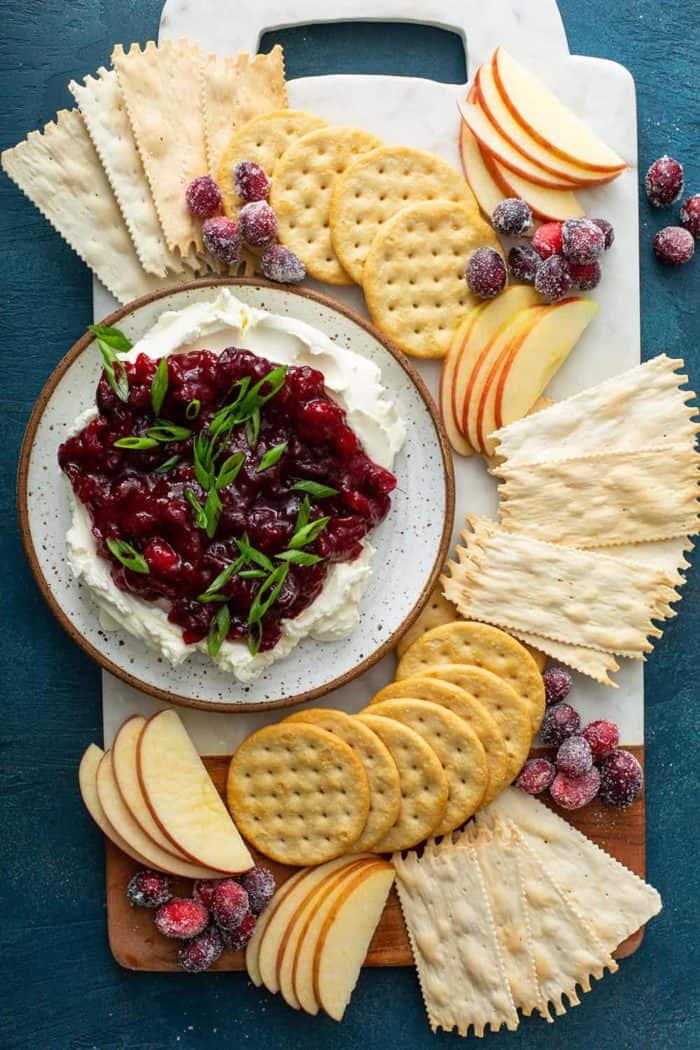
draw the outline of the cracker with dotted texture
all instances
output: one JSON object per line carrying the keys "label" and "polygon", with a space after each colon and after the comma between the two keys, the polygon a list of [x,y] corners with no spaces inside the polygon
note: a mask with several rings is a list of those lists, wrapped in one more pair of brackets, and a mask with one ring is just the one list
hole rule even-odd
{"label": "cracker with dotted texture", "polygon": [[464,277],[469,257],[477,248],[488,246],[502,253],[499,241],[489,226],[480,219],[469,205],[435,199],[403,208],[381,226],[371,244],[363,270],[363,286],[368,308],[373,321],[398,347],[409,355],[421,358],[442,358],[447,354],[453,335],[471,309],[480,302],[469,290]]}
{"label": "cracker with dotted texture", "polygon": [[413,730],[397,721],[369,713],[362,713],[355,717],[376,734],[389,750],[399,773],[401,796],[399,815],[394,825],[384,837],[372,849],[380,853],[406,849],[416,845],[429,836],[442,817],[447,803],[448,785],[444,770],[434,750]]}
{"label": "cracker with dotted texture", "polygon": [[465,203],[477,219],[479,215],[473,196],[462,174],[442,159],[426,151],[406,146],[382,146],[357,159],[336,181],[331,200],[330,215],[332,241],[340,263],[356,283],[362,284],[364,265],[371,243],[382,225],[398,211],[409,205],[437,199]]}
{"label": "cracker with dotted texture", "polygon": [[369,789],[369,811],[366,824],[359,839],[352,845],[353,853],[368,850],[387,834],[398,818],[401,799],[399,773],[390,752],[375,733],[361,722],[342,711],[330,709],[307,709],[287,717],[286,722],[302,722],[312,724],[336,735],[355,751],[363,765],[367,777]]}
{"label": "cracker with dotted texture", "polygon": [[346,127],[326,126],[303,136],[291,145],[280,158],[273,173],[270,201],[279,221],[279,240],[302,259],[310,276],[333,285],[348,285],[353,281],[340,264],[331,242],[330,221],[331,197],[336,180],[358,156],[379,146],[381,141],[364,130]]}
{"label": "cracker with dotted texture", "polygon": [[438,583],[432,590],[426,603],[417,618],[409,629],[401,638],[396,646],[397,657],[401,657],[410,645],[429,629],[454,621],[458,616],[454,605],[447,600],[442,593],[442,586]]}
{"label": "cracker with dotted texture", "polygon": [[369,789],[363,765],[354,750],[336,736],[312,725],[282,722],[264,727],[247,738],[232,757],[227,780],[227,802],[239,830],[259,851],[276,861],[297,866],[321,863],[343,853],[356,842],[365,826],[369,810]]}

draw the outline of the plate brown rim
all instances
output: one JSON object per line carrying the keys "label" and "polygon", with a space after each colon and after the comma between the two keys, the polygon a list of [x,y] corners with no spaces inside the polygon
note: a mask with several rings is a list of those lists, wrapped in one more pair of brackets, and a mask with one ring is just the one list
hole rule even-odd
{"label": "plate brown rim", "polygon": [[454,470],[449,442],[437,408],[422,377],[404,355],[368,321],[353,309],[323,294],[308,289],[292,288],[256,278],[222,278],[201,279],[149,293],[121,307],[102,320],[112,326],[141,307],[177,292],[225,286],[246,286],[281,291],[314,301],[346,317],[365,330],[391,354],[413,383],[427,408],[436,431],[442,457],[446,489],[445,518],[439,546],[433,568],[420,596],[401,624],[385,642],[355,667],[324,685],[284,698],[255,702],[224,702],[193,699],[171,691],[148,685],[101,653],[76,628],[55,598],[41,568],[32,539],[29,521],[28,472],[37,429],[48,402],[66,371],[95,337],[88,331],[76,341],[54,369],[39,395],[26,427],[19,458],[17,478],[17,497],[19,526],[23,545],[32,573],[44,599],[64,630],[101,667],[140,692],[175,705],[229,714],[291,707],[322,696],[351,682],[374,665],[393,648],[399,637],[412,625],[424,606],[445,562],[453,526],[455,503]]}

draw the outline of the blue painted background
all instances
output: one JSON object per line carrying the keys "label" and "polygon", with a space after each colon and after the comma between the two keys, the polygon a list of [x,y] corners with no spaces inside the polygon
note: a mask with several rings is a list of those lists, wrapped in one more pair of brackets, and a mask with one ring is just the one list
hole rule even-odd
{"label": "blue painted background", "polygon": [[[243,975],[132,975],[114,965],[106,944],[101,840],[79,803],[76,779],[77,761],[88,741],[100,738],[99,672],[64,635],[45,607],[24,563],[15,517],[14,472],[23,430],[34,401],[54,365],[90,322],[90,278],[80,262],[3,175],[0,179],[0,263],[2,298],[0,361],[1,542],[2,716],[0,723],[3,868],[0,883],[0,1046],[38,1050],[101,1050],[258,1045],[262,1048],[353,1047],[459,1045],[458,1036],[430,1036],[412,969],[365,972],[343,1024],[295,1015],[279,1000],[253,990]],[[681,611],[650,660],[647,675],[647,768],[648,876],[665,898],[665,910],[650,926],[642,949],[554,1027],[537,1020],[524,1021],[518,1033],[487,1037],[488,1046],[527,1048],[683,1050],[700,1045],[695,954],[697,950],[697,673],[700,612],[698,577],[690,577]],[[700,190],[697,66],[698,1],[560,0],[572,52],[619,60],[633,72],[638,88],[641,166],[667,151],[685,161],[688,191]],[[113,41],[144,41],[157,33],[160,0],[1,0],[0,11],[0,148],[8,147],[73,103],[65,84],[108,62]],[[305,31],[282,35],[290,76],[337,71],[408,72],[459,81],[459,54],[436,33],[419,42],[410,27],[388,36],[375,28],[355,28],[341,34]],[[664,350],[685,355],[696,387],[699,379],[699,258],[682,270],[662,269],[649,249],[652,232],[672,219],[641,202],[643,343],[645,356]]]}

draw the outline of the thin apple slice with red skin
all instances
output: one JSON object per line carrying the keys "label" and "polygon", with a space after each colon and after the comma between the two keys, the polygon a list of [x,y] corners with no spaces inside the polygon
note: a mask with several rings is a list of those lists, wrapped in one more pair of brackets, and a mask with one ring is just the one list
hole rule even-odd
{"label": "thin apple slice with red skin", "polygon": [[495,409],[496,430],[524,417],[539,398],[553,376],[564,362],[597,312],[598,304],[592,299],[572,296],[549,307],[524,341],[513,347],[498,376]]}
{"label": "thin apple slice with red skin", "polygon": [[460,126],[460,139],[459,143],[461,163],[464,175],[482,211],[490,221],[494,208],[508,195],[503,193],[486,166],[478,141],[470,130],[466,123],[462,120]]}
{"label": "thin apple slice with red skin", "polygon": [[269,924],[287,896],[292,892],[297,884],[306,878],[312,869],[307,868],[299,870],[282,884],[276,891],[271,901],[258,918],[253,934],[246,948],[245,957],[246,970],[253,984],[257,987],[261,987],[263,983],[259,967],[259,949]]}
{"label": "thin apple slice with red skin", "polygon": [[82,799],[89,814],[105,836],[113,842],[121,851],[134,860],[145,867],[149,867],[149,862],[122,838],[109,821],[99,800],[97,789],[97,770],[105,752],[95,744],[90,744],[83,755],[79,768],[79,787]]}
{"label": "thin apple slice with red skin", "polygon": [[495,84],[504,103],[514,118],[529,136],[548,150],[557,158],[592,171],[616,175],[626,168],[627,164],[574,113],[562,104],[553,92],[538,78],[514,59],[504,48],[498,47],[492,56],[491,63]]}
{"label": "thin apple slice with red skin", "polygon": [[454,451],[459,455],[468,456],[472,454],[473,450],[460,431],[458,421],[461,417],[461,413],[457,414],[455,396],[457,367],[461,356],[463,345],[479,315],[485,309],[486,303],[473,308],[455,333],[444,361],[441,373],[439,389],[439,401],[442,418],[449,441]]}
{"label": "thin apple slice with red skin", "polygon": [[504,197],[517,197],[527,202],[535,218],[544,221],[563,221],[584,216],[585,212],[573,192],[568,190],[553,190],[536,185],[512,172],[486,153],[481,153],[485,168],[501,190]]}

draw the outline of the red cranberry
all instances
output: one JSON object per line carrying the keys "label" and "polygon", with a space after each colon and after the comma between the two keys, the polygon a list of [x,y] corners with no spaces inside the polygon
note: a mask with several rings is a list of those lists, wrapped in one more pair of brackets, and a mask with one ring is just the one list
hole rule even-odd
{"label": "red cranberry", "polygon": [[247,893],[251,911],[256,914],[261,913],[269,903],[275,893],[276,885],[274,877],[270,870],[261,866],[255,866],[242,877],[241,882]]}
{"label": "red cranberry", "polygon": [[559,702],[547,707],[540,730],[540,736],[543,743],[553,746],[559,746],[566,738],[578,733],[580,728],[580,717],[573,707],[568,704]]}
{"label": "red cranberry", "polygon": [[233,879],[225,879],[218,883],[214,890],[211,901],[211,914],[218,926],[230,930],[238,927],[249,909],[249,902],[246,890],[237,882]]}
{"label": "red cranberry", "polygon": [[222,930],[221,932],[224,943],[227,948],[234,950],[240,950],[246,947],[253,935],[256,925],[256,917],[252,912],[248,912],[243,918],[239,926],[232,930]]}
{"label": "red cranberry", "polygon": [[157,908],[169,901],[172,897],[172,883],[170,877],[163,873],[148,869],[136,873],[130,880],[127,887],[127,897],[132,904],[142,907]]}
{"label": "red cranberry", "polygon": [[640,795],[643,784],[643,773],[641,765],[635,757],[628,751],[622,749],[616,750],[601,762],[600,771],[601,780],[600,789],[600,797],[603,802],[616,808],[625,808],[632,804]]}
{"label": "red cranberry", "polygon": [[192,180],[186,190],[186,202],[189,209],[196,217],[203,219],[209,218],[220,214],[223,202],[222,195],[217,183],[208,174]]}
{"label": "red cranberry", "polygon": [[600,786],[601,778],[597,767],[593,766],[583,777],[571,778],[562,772],[557,774],[550,788],[551,797],[561,807],[568,810],[575,810],[581,808],[591,802],[597,796]]}
{"label": "red cranberry", "polygon": [[343,414],[339,406],[326,400],[319,399],[308,402],[299,408],[298,416],[300,427],[300,431],[307,439],[323,441],[327,441],[331,439],[337,427],[343,423]]}
{"label": "red cranberry", "polygon": [[581,291],[588,291],[594,289],[599,284],[602,274],[602,270],[598,259],[588,263],[580,264],[571,263],[570,268],[574,287]]}
{"label": "red cranberry", "polygon": [[475,295],[481,298],[493,298],[503,290],[507,281],[507,272],[505,263],[501,254],[492,248],[484,247],[476,250],[471,256],[467,265],[466,278],[469,289]]}
{"label": "red cranberry", "polygon": [[532,245],[542,259],[546,259],[554,255],[560,255],[562,252],[562,230],[563,224],[560,222],[551,222],[543,224],[536,230],[532,239]]}
{"label": "red cranberry", "polygon": [[236,222],[228,218],[222,216],[206,219],[202,227],[202,236],[205,247],[215,257],[230,266],[236,265],[240,261],[241,249],[241,236]]}
{"label": "red cranberry", "polygon": [[645,174],[645,186],[647,195],[650,202],[654,207],[662,207],[670,205],[680,198],[683,190],[684,178],[683,166],[676,160],[667,155],[665,155],[654,161]]}
{"label": "red cranberry", "polygon": [[270,181],[264,170],[256,163],[250,160],[243,160],[236,163],[233,170],[233,181],[236,192],[241,200],[245,202],[251,202],[265,200],[269,196],[270,188]]}
{"label": "red cranberry", "polygon": [[608,250],[614,242],[615,236],[613,225],[608,220],[601,218],[595,218],[591,220],[602,230],[604,237],[604,250]]}
{"label": "red cranberry", "polygon": [[545,259],[537,271],[534,283],[535,290],[539,293],[546,302],[554,302],[564,297],[571,290],[573,283],[573,279],[569,263],[563,256],[553,255]]}
{"label": "red cranberry", "polygon": [[581,264],[591,262],[598,258],[604,250],[605,238],[603,231],[594,221],[585,218],[567,220],[562,226],[562,253],[569,262]]}
{"label": "red cranberry", "polygon": [[681,265],[687,263],[693,257],[695,248],[693,235],[686,228],[679,226],[668,226],[657,232],[653,240],[653,246],[655,254],[662,262],[673,265]]}
{"label": "red cranberry", "polygon": [[511,275],[515,280],[530,284],[534,283],[536,273],[542,262],[542,258],[530,244],[520,244],[511,247],[508,257],[508,264]]}
{"label": "red cranberry", "polygon": [[278,224],[276,216],[273,210],[267,202],[262,200],[248,203],[241,210],[238,217],[238,221],[243,241],[251,247],[263,247],[275,239],[278,233]]}
{"label": "red cranberry", "polygon": [[217,927],[212,925],[198,935],[180,945],[178,952],[179,966],[189,972],[201,972],[209,968],[222,955],[224,948],[224,943],[221,932]]}
{"label": "red cranberry", "polygon": [[586,775],[593,764],[591,748],[585,738],[580,735],[572,735],[564,740],[558,749],[555,760],[558,771],[573,779],[579,778]]}
{"label": "red cranberry", "polygon": [[569,671],[564,667],[557,665],[550,665],[545,670],[542,675],[545,691],[545,695],[547,704],[557,703],[565,699],[571,691],[572,685],[572,677]]}
{"label": "red cranberry", "polygon": [[209,913],[201,902],[188,898],[173,898],[158,909],[155,918],[155,924],[158,931],[166,937],[178,939],[187,939],[197,936],[205,929],[209,921]]}
{"label": "red cranberry", "polygon": [[181,568],[181,561],[180,557],[170,544],[160,539],[153,539],[147,545],[143,553],[151,571],[156,574],[165,577],[177,577]]}
{"label": "red cranberry", "polygon": [[211,909],[213,893],[216,887],[221,880],[204,879],[195,881],[193,888],[193,898],[201,903],[209,910]]}
{"label": "red cranberry", "polygon": [[304,264],[295,253],[282,245],[274,244],[268,246],[263,252],[260,260],[261,270],[264,276],[270,280],[280,283],[299,283],[306,277],[306,270]]}
{"label": "red cranberry", "polygon": [[589,744],[593,756],[593,760],[597,763],[608,756],[617,748],[619,741],[619,730],[617,725],[611,721],[605,720],[597,720],[590,723],[582,730],[582,734]]}
{"label": "red cranberry", "polygon": [[681,225],[692,234],[695,239],[700,238],[700,194],[694,194],[686,199],[682,206],[680,213],[680,217]]}
{"label": "red cranberry", "polygon": [[551,786],[556,774],[556,768],[552,762],[544,758],[535,758],[527,760],[516,780],[516,785],[526,792],[532,795],[539,795]]}
{"label": "red cranberry", "polygon": [[492,224],[495,230],[503,235],[518,236],[524,235],[533,225],[532,213],[529,206],[524,200],[517,198],[507,198],[499,203],[495,208],[492,214]]}

